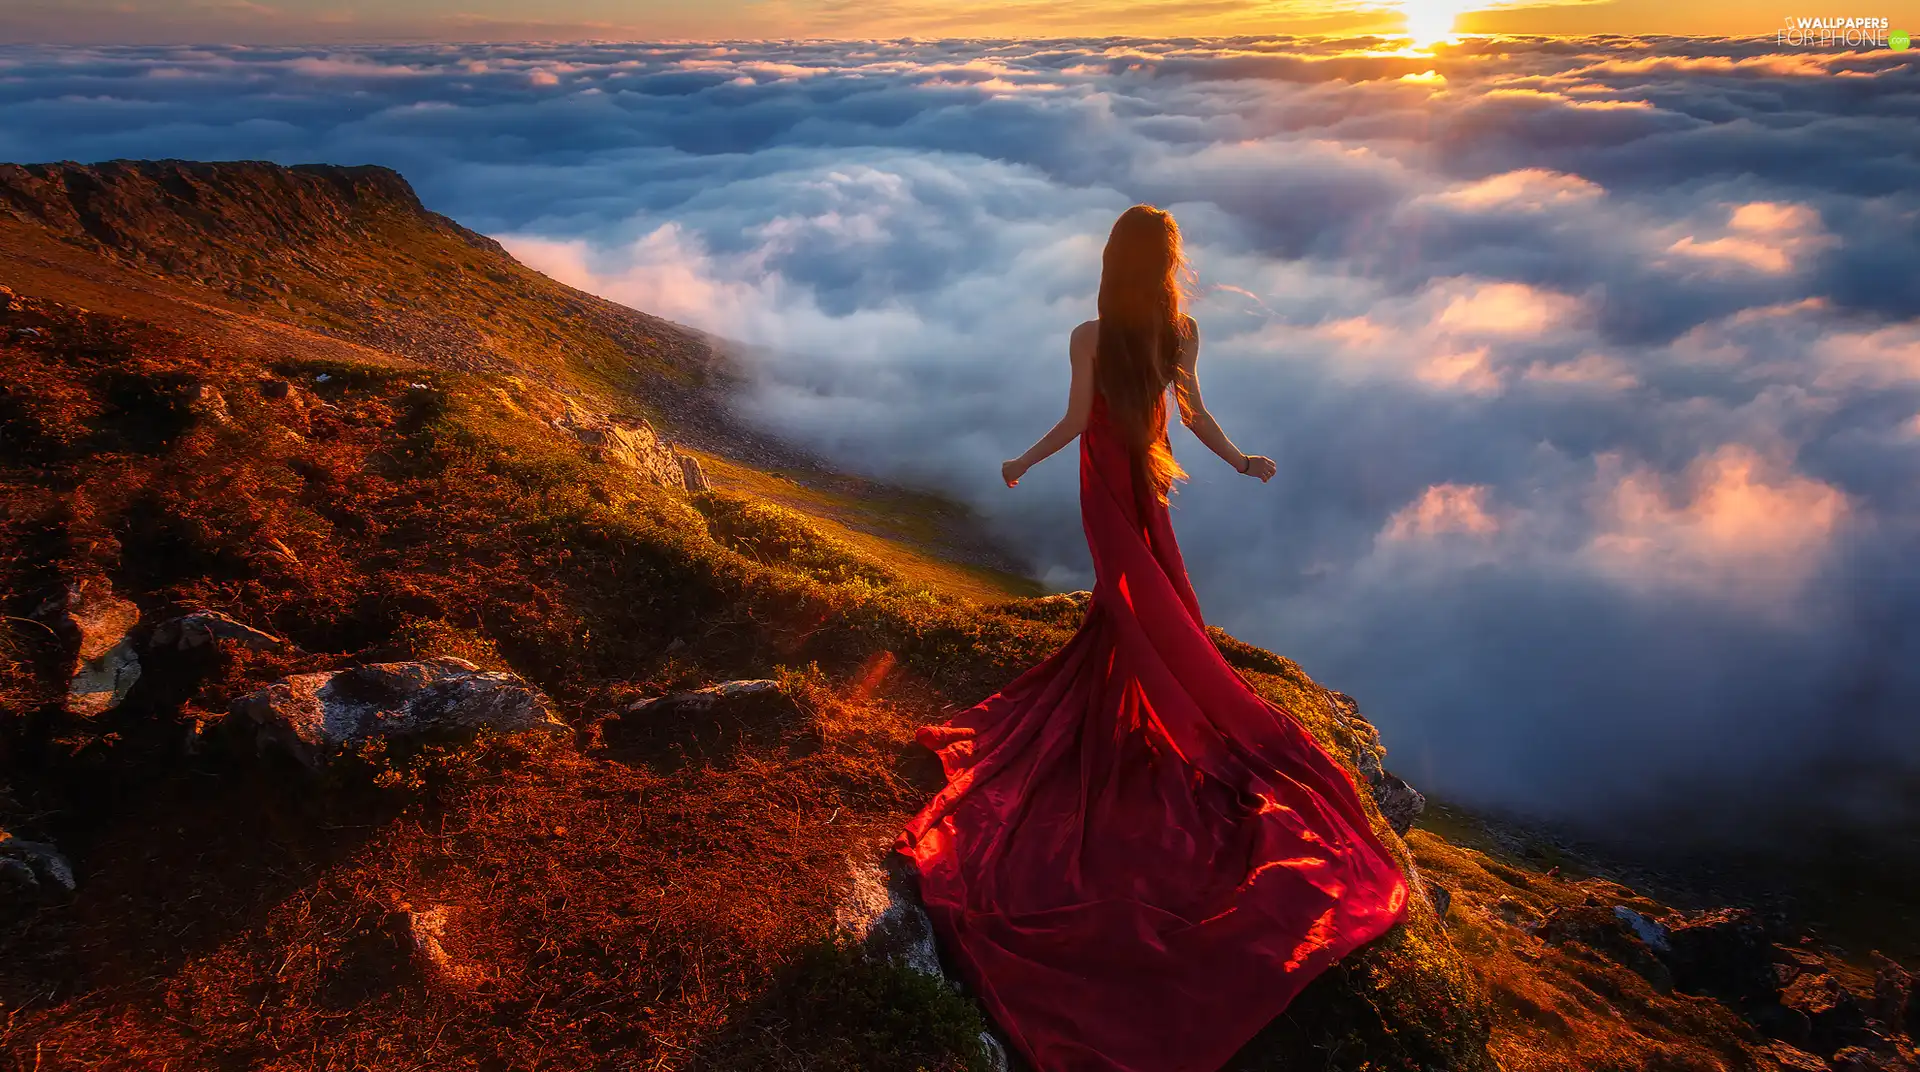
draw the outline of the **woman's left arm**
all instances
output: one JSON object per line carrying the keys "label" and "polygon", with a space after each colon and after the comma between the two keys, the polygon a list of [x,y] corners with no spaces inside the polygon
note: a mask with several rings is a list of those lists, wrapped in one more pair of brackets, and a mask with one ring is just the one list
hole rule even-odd
{"label": "woman's left arm", "polygon": [[1077,327],[1070,338],[1071,382],[1066,413],[1051,429],[1018,458],[1003,463],[1001,475],[1010,488],[1034,465],[1052,455],[1071,442],[1083,432],[1090,416],[1094,390],[1092,367],[1097,340],[1097,325],[1091,321]]}

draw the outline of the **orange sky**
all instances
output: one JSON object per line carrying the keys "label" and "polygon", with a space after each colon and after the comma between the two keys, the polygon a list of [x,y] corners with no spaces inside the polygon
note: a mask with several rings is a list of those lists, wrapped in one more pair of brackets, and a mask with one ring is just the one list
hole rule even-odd
{"label": "orange sky", "polygon": [[1014,36],[1068,34],[1214,35],[1277,32],[1311,33],[1394,32],[1404,27],[1406,8],[1427,17],[1459,14],[1458,32],[1577,34],[1669,33],[1738,36],[1771,34],[1786,14],[1885,16],[1902,25],[1896,16],[1917,6],[1912,0],[1841,12],[1821,0],[1802,5],[1808,10],[1777,10],[1745,0],[1578,0],[1476,4],[1469,0],[1404,0],[1375,3],[1341,0],[953,0],[763,0],[724,10],[709,6],[704,17],[722,19],[750,29],[753,24],[786,26],[797,35],[854,36]]}
{"label": "orange sky", "polygon": [[7,0],[0,4],[0,43],[43,41],[221,41],[305,43],[435,39],[454,40],[880,37],[1216,36],[1273,33],[1394,33],[1404,29],[1409,6],[1424,24],[1472,33],[1771,35],[1786,16],[1867,16],[1888,18],[1895,29],[1920,29],[1920,0],[1785,0],[1766,6],[1746,0],[1506,0],[1496,5],[1463,0],[553,0],[534,7],[519,0]]}

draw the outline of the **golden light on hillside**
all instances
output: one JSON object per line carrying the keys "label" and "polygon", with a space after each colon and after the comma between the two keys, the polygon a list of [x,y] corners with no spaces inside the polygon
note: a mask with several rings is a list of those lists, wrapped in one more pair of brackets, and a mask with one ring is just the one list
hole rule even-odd
{"label": "golden light on hillside", "polygon": [[1406,32],[1416,46],[1426,46],[1442,42],[1452,36],[1460,16],[1483,5],[1467,0],[1400,0],[1399,5],[1406,23]]}

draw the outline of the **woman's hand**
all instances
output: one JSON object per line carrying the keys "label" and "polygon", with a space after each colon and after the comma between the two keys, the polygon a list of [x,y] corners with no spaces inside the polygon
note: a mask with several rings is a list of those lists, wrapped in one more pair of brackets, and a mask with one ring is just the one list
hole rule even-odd
{"label": "woman's hand", "polygon": [[1014,487],[1031,466],[1017,459],[1003,462],[1001,471],[1003,479],[1008,487]]}
{"label": "woman's hand", "polygon": [[1241,470],[1243,474],[1255,477],[1264,483],[1277,473],[1277,465],[1269,458],[1258,455],[1245,455],[1245,462]]}

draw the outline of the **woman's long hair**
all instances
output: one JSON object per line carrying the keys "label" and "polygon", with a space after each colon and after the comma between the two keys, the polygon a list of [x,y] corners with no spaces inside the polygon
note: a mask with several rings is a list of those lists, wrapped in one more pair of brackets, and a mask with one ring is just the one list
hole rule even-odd
{"label": "woman's long hair", "polygon": [[1164,503],[1174,481],[1186,475],[1173,457],[1167,439],[1166,389],[1175,379],[1180,349],[1190,332],[1181,307],[1180,279],[1185,265],[1178,226],[1169,213],[1147,205],[1137,205],[1123,212],[1113,227],[1105,248],[1097,305],[1099,320],[1095,381],[1113,421],[1132,458],[1137,489]]}

